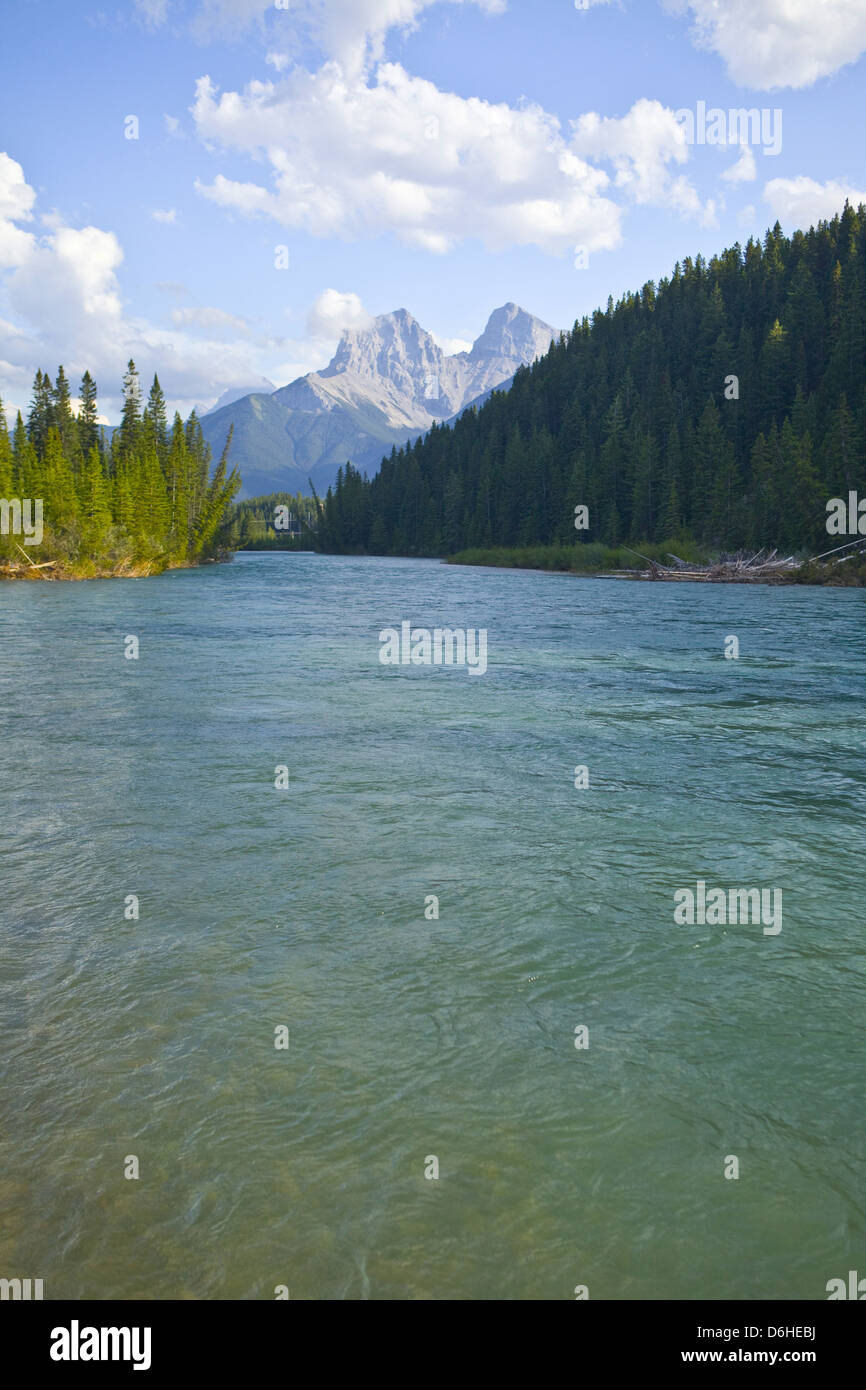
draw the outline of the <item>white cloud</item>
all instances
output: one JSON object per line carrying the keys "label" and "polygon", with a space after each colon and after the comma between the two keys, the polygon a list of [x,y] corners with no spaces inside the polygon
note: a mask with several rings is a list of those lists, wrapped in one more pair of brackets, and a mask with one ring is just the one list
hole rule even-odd
{"label": "white cloud", "polygon": [[756,180],[757,174],[756,163],[753,150],[749,146],[744,144],[741,148],[741,153],[737,162],[721,174],[722,179],[734,184]]}
{"label": "white cloud", "polygon": [[258,185],[229,180],[219,173],[211,185],[205,185],[198,178],[194,182],[195,190],[219,206],[249,216],[258,213],[272,213],[272,199],[270,194]]}
{"label": "white cloud", "polygon": [[849,183],[838,180],[829,180],[822,184],[804,175],[793,178],[778,178],[769,181],[765,187],[763,196],[773,215],[789,229],[797,228],[805,229],[821,220],[829,219],[842,210],[846,199],[856,206],[866,202],[866,191],[857,189]]}
{"label": "white cloud", "polygon": [[266,54],[265,59],[266,63],[274,67],[278,72],[282,72],[290,63],[291,59],[289,55],[285,53],[273,51]]}
{"label": "white cloud", "polygon": [[[199,136],[210,145],[242,151],[271,165],[272,183],[233,181],[218,173],[211,183],[195,182],[198,193],[239,215],[267,215],[283,227],[350,239],[393,232],[412,245],[440,254],[465,238],[476,238],[492,249],[532,244],[554,255],[578,244],[593,252],[613,248],[621,240],[622,200],[658,204],[711,226],[715,215],[711,204],[704,205],[685,176],[674,171],[691,157],[685,135],[671,110],[643,98],[622,118],[604,119],[590,112],[564,132],[558,119],[530,101],[511,106],[445,92],[394,63],[381,64],[371,79],[350,80],[336,63],[327,63],[315,74],[296,67],[282,82],[252,81],[243,92],[219,92],[208,76],[198,81],[192,113]],[[591,161],[609,161],[614,177]]]}
{"label": "white cloud", "polygon": [[662,0],[666,8],[678,14],[690,14],[694,21],[693,31],[696,43],[717,53],[724,60],[731,78],[741,85],[764,89],[805,87],[857,60],[866,49],[866,4],[861,0]]}
{"label": "white cloud", "polygon": [[122,325],[122,306],[116,272],[123,259],[123,253],[115,234],[90,226],[79,229],[63,227],[33,243],[25,260],[13,271],[6,285],[6,301],[21,321],[37,328],[38,335],[53,345],[51,357],[63,362],[72,342],[85,354],[94,354],[103,360],[104,345],[117,339]]}
{"label": "white cloud", "polygon": [[166,131],[169,135],[179,137],[181,136],[180,125],[179,119],[168,114],[164,114],[163,118]]}
{"label": "white cloud", "polygon": [[[244,92],[219,93],[209,78],[200,78],[192,111],[199,135],[207,141],[267,159],[272,167],[273,187],[218,176],[208,185],[196,182],[199,193],[238,213],[268,215],[285,228],[300,228],[318,236],[356,237],[393,231],[411,244],[439,253],[465,237],[477,237],[490,247],[535,244],[547,251],[560,251],[578,242],[595,251],[615,246],[620,239],[621,208],[605,194],[611,179],[570,147],[557,119],[530,102],[514,107],[442,92],[428,80],[412,77],[398,64],[382,64],[371,81],[349,81],[337,65],[327,64],[315,74],[297,68],[281,83],[251,82]],[[641,153],[651,160],[654,132],[642,132],[636,119],[633,133],[641,138]],[[683,137],[669,114],[663,136],[668,144]]]}
{"label": "white cloud", "polygon": [[30,257],[35,240],[32,234],[15,226],[11,220],[5,219],[0,219],[0,269],[6,269],[24,264]]}
{"label": "white cloud", "polygon": [[36,196],[35,192],[25,181],[22,166],[5,153],[0,153],[0,218],[18,221],[32,219],[32,210]]}
{"label": "white cloud", "polygon": [[431,332],[431,337],[444,354],[448,356],[456,355],[460,353],[470,351],[473,345],[472,341],[456,337],[442,337]]}
{"label": "white cloud", "polygon": [[32,233],[14,224],[19,221],[32,221],[32,208],[36,197],[35,192],[25,181],[22,166],[5,153],[0,153],[0,270],[25,265],[37,241]]}
{"label": "white cloud", "polygon": [[[267,28],[268,35],[311,38],[325,56],[337,60],[347,74],[357,77],[383,56],[385,35],[392,27],[407,31],[415,28],[424,11],[439,0],[287,0],[278,10],[273,0],[202,0],[193,23],[200,36],[235,33],[255,23],[263,27],[266,17],[271,21]],[[506,9],[506,0],[448,0],[452,4],[471,4],[490,14],[500,14]],[[141,0],[142,5],[165,6],[167,0]]]}
{"label": "white cloud", "polygon": [[163,224],[171,224],[175,223],[177,214],[176,209],[172,208],[167,210],[153,209],[150,216],[156,221]]}
{"label": "white cloud", "polygon": [[610,161],[615,169],[615,182],[635,203],[667,206],[684,215],[712,219],[711,205],[703,206],[695,190],[684,176],[673,177],[670,166],[685,164],[689,157],[689,149],[684,132],[673,112],[657,101],[641,98],[623,118],[603,118],[594,112],[585,114],[573,123],[572,149],[585,157]]}
{"label": "white cloud", "polygon": [[330,288],[324,291],[317,297],[308,314],[307,327],[312,338],[321,341],[329,341],[339,338],[344,329],[364,329],[372,322],[372,316],[363,306],[359,296],[353,292],[343,292]]}
{"label": "white cloud", "polygon": [[[145,382],[157,371],[173,406],[187,413],[197,401],[214,399],[228,387],[274,373],[273,356],[289,349],[305,371],[321,364],[316,345],[254,336],[245,321],[216,308],[177,309],[169,329],[128,316],[123,300],[119,277],[124,253],[115,233],[95,227],[66,227],[57,214],[42,219],[43,233],[40,237],[16,223],[32,221],[35,192],[26,184],[20,164],[0,153],[0,271],[7,272],[0,286],[0,395],[8,407],[26,410],[36,366],[53,369],[62,361],[74,385],[87,368],[99,383],[102,409],[117,419],[121,377],[130,355],[135,359]],[[181,294],[183,286],[165,286],[168,291]]]}
{"label": "white cloud", "polygon": [[[339,62],[347,74],[358,76],[383,56],[385,36],[389,29],[397,27],[407,30],[415,27],[423,11],[430,7],[437,0],[299,0],[298,9],[324,52]],[[472,3],[489,14],[501,14],[506,8],[505,0],[452,0],[452,3]]]}
{"label": "white cloud", "polygon": [[[695,43],[721,56],[733,80],[742,85],[766,89],[807,86],[857,60],[866,49],[866,6],[862,0],[659,0],[668,11],[692,18]],[[277,10],[274,0],[200,0],[194,24],[201,36],[235,32],[256,23],[270,36],[291,39],[311,37],[326,57],[336,59],[348,76],[357,78],[383,57],[385,37],[390,29],[412,30],[436,0],[286,0],[286,8]],[[139,13],[152,25],[166,21],[170,0],[134,0]],[[501,14],[506,9],[506,0],[448,0],[453,4],[472,4],[490,14]],[[582,0],[575,8],[586,10],[614,0]]]}

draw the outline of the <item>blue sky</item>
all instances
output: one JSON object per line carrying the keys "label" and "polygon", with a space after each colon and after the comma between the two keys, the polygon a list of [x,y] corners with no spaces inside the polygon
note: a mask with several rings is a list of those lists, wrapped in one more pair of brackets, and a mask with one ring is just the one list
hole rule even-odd
{"label": "blue sky", "polygon": [[[93,7],[88,0],[19,0],[3,9],[4,80],[0,103],[0,391],[8,410],[26,409],[35,368],[65,364],[75,383],[86,366],[96,377],[105,418],[116,421],[120,377],[131,354],[147,379],[157,369],[171,403],[184,410],[267,376],[276,386],[328,362],[342,328],[403,306],[452,350],[478,336],[493,308],[511,299],[558,327],[670,270],[676,260],[760,235],[778,218],[789,231],[866,197],[861,107],[866,43],[866,3],[838,0],[570,0],[290,0],[285,8],[258,0],[133,0]],[[686,118],[700,103],[724,113],[743,108],[767,113],[764,136],[751,130],[749,144],[690,142]]]}

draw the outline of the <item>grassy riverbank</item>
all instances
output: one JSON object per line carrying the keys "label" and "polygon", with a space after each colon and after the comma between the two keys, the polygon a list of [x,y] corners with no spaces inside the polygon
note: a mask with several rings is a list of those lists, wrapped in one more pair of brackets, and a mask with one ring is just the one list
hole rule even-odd
{"label": "grassy riverbank", "polygon": [[[447,558],[449,564],[556,571],[585,575],[638,577],[647,570],[646,561],[633,551],[623,547],[608,547],[594,542],[574,545],[508,548],[468,549]],[[743,581],[840,587],[866,587],[866,559],[857,556],[840,563],[805,561],[798,568],[784,571],[764,580],[751,578]],[[680,540],[670,543],[679,558],[696,564],[709,565],[719,557],[692,543]],[[640,543],[639,548],[642,555],[660,565],[670,565],[670,546],[665,543]]]}
{"label": "grassy riverbank", "polygon": [[[634,552],[622,546],[612,547],[597,543],[522,547],[479,548],[463,550],[448,558],[448,563],[467,565],[561,571],[584,574],[598,574],[632,570],[638,572],[646,568],[646,563]],[[710,556],[704,549],[686,541],[671,542],[680,558],[695,563],[709,563]],[[652,544],[640,544],[641,553],[660,564],[669,564],[669,545],[664,543]]]}
{"label": "grassy riverbank", "polygon": [[144,550],[133,546],[125,535],[117,535],[113,542],[103,543],[95,554],[83,547],[69,545],[69,537],[58,537],[48,534],[40,545],[23,554],[17,546],[11,547],[7,543],[0,550],[0,580],[73,581],[101,578],[141,578],[162,573],[170,569],[192,569],[201,565],[227,561],[233,556],[231,550],[221,549],[214,554],[196,559],[167,553],[154,546]]}

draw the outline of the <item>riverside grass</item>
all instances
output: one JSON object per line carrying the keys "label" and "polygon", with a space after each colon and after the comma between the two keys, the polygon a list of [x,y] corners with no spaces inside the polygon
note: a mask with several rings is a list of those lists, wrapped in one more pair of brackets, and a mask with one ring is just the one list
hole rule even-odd
{"label": "riverside grass", "polygon": [[[646,565],[635,552],[623,546],[608,546],[601,543],[585,542],[580,544],[516,547],[470,548],[448,557],[448,563],[453,564],[560,571],[587,574],[611,573],[618,571],[641,571]],[[672,547],[681,558],[696,563],[709,563],[710,556],[705,549],[681,538],[667,543],[635,543],[643,554],[661,564],[668,563]]]}
{"label": "riverside grass", "polygon": [[[599,577],[621,575],[639,577],[647,568],[641,555],[663,566],[669,564],[672,551],[681,559],[700,565],[710,565],[720,557],[689,540],[679,538],[666,543],[636,542],[634,549],[594,543],[525,547],[476,548],[464,550],[447,558],[447,564],[562,572]],[[759,582],[838,587],[866,587],[866,559],[857,556],[840,563],[807,560],[798,567]]]}

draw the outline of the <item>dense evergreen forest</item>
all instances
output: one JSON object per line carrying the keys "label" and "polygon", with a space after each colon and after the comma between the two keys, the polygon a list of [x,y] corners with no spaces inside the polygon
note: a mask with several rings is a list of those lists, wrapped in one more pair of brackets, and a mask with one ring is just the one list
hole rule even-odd
{"label": "dense evergreen forest", "polygon": [[[778,223],[761,241],[735,246],[707,262],[700,256],[676,265],[673,275],[583,319],[538,362],[518,372],[511,389],[391,455],[371,481],[348,464],[322,504],[318,544],[327,551],[442,556],[470,548],[656,542],[681,538],[722,551],[765,545],[814,554],[836,545],[826,532],[826,501],[858,487],[866,495],[866,208],[847,207],[832,220],[785,238]],[[575,531],[575,507],[589,507],[589,527]]]}
{"label": "dense evergreen forest", "polygon": [[313,542],[317,513],[316,503],[312,497],[284,492],[278,492],[235,503],[226,524],[226,542],[234,549],[260,550],[310,548]]}
{"label": "dense evergreen forest", "polygon": [[211,557],[224,542],[221,532],[230,503],[242,482],[236,471],[228,472],[229,440],[211,477],[211,454],[194,411],[184,424],[178,413],[168,425],[165,399],[156,375],[143,409],[139,377],[132,360],[123,381],[123,419],[108,444],[98,422],[97,388],[89,372],[82,377],[77,413],[73,411],[70,386],[62,365],[54,382],[41,370],[36,373],[32,402],[26,424],[19,413],[11,435],[0,403],[0,499],[42,499],[45,539],[23,551],[21,534],[0,534],[0,559],[7,570],[53,560],[57,573],[83,577],[92,574],[145,574],[171,567],[199,563]]}

